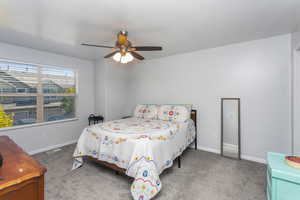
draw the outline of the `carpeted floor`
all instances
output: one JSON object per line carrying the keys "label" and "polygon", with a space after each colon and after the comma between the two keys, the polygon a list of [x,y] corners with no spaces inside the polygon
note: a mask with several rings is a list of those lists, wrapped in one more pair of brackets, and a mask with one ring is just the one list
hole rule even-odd
{"label": "carpeted floor", "polygon": [[[247,161],[238,161],[222,157],[216,154],[188,149],[182,157],[182,168],[178,169],[176,161],[172,168],[165,170],[161,176],[163,186],[161,191],[155,199],[170,200],[265,200],[265,178],[266,168],[264,165]],[[98,165],[92,162],[88,162],[81,168],[70,172],[72,161],[72,154],[75,147],[73,144],[62,148],[62,151],[56,152],[48,152],[35,155],[34,157],[49,170],[46,174],[46,200],[131,200],[130,187],[132,180],[126,176],[116,175],[114,171]]]}

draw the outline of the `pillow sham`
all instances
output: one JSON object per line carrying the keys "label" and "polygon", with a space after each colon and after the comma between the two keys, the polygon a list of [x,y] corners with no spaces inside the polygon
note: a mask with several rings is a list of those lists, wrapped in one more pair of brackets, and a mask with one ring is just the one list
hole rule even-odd
{"label": "pillow sham", "polygon": [[159,111],[158,115],[158,119],[163,120],[175,121],[180,122],[184,122],[189,119],[190,119],[191,111],[191,106],[181,105],[161,105]]}
{"label": "pillow sham", "polygon": [[134,117],[140,118],[153,119],[157,119],[158,111],[158,107],[157,105],[149,104],[150,105],[146,104],[138,104],[135,109],[134,113]]}
{"label": "pillow sham", "polygon": [[158,106],[156,105],[146,105],[146,109],[144,114],[144,118],[147,119],[157,119],[158,117]]}
{"label": "pillow sham", "polygon": [[135,109],[134,113],[134,117],[139,118],[143,118],[144,116],[145,111],[146,113],[146,105],[140,104],[138,104]]}

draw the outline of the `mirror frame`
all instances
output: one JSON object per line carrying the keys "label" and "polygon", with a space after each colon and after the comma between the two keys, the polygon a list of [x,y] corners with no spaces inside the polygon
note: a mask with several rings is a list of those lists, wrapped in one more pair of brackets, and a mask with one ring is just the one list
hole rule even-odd
{"label": "mirror frame", "polygon": [[[221,98],[221,156],[233,159],[241,160],[241,130],[240,109],[240,98]],[[223,127],[223,102],[227,100],[236,100],[238,103],[238,156],[237,158],[224,155],[223,148],[223,132],[224,134]]]}

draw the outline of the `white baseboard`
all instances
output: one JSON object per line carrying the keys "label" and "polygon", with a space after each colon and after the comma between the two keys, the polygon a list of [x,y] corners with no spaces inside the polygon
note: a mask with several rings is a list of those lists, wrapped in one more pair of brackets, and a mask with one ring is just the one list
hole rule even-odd
{"label": "white baseboard", "polygon": [[241,157],[242,159],[256,162],[264,164],[267,164],[266,160],[262,158],[255,157],[246,155],[241,155]]}
{"label": "white baseboard", "polygon": [[[48,151],[54,149],[62,147],[68,145],[73,144],[77,142],[77,140],[73,140],[65,143],[54,145],[39,149],[28,152],[29,155],[32,155]],[[241,157],[242,159],[256,162],[266,164],[266,160],[264,159],[252,156],[245,155],[241,155]],[[217,154],[220,154],[220,150],[203,146],[198,146],[198,149],[201,150]],[[192,148],[194,148],[193,146]]]}
{"label": "white baseboard", "polygon": [[55,145],[50,146],[43,148],[35,150],[28,152],[29,155],[32,155],[48,151],[54,149],[62,147],[68,145],[73,144],[77,142],[77,140],[73,140],[71,141],[70,141],[63,143]]}
{"label": "white baseboard", "polygon": [[[252,156],[244,155],[242,153],[241,158],[245,160],[252,161],[265,164],[267,163],[265,159]],[[217,154],[220,154],[221,153],[220,150],[212,148],[202,146],[198,146],[198,149],[201,150]]]}
{"label": "white baseboard", "polygon": [[222,153],[219,151],[221,150],[219,150],[212,148],[201,146],[198,145],[198,149],[201,150],[213,153],[218,154]]}

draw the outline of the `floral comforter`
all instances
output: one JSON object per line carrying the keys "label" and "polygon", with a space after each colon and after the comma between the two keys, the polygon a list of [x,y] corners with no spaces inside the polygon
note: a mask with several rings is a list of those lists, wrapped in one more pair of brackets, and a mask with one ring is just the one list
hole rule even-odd
{"label": "floral comforter", "polygon": [[178,156],[194,141],[195,135],[195,128],[192,119],[185,122],[176,122],[157,120],[153,120],[138,118],[130,118],[126,119],[111,121],[87,127],[83,131],[79,139],[73,157],[74,157],[73,170],[83,165],[83,161],[82,156],[91,156],[100,160],[114,164],[121,168],[126,169],[126,174],[135,179],[131,186],[131,191],[132,195],[135,200],[148,200],[155,196],[160,190],[162,186],[159,176],[162,171],[167,168],[172,166],[174,159]]}

